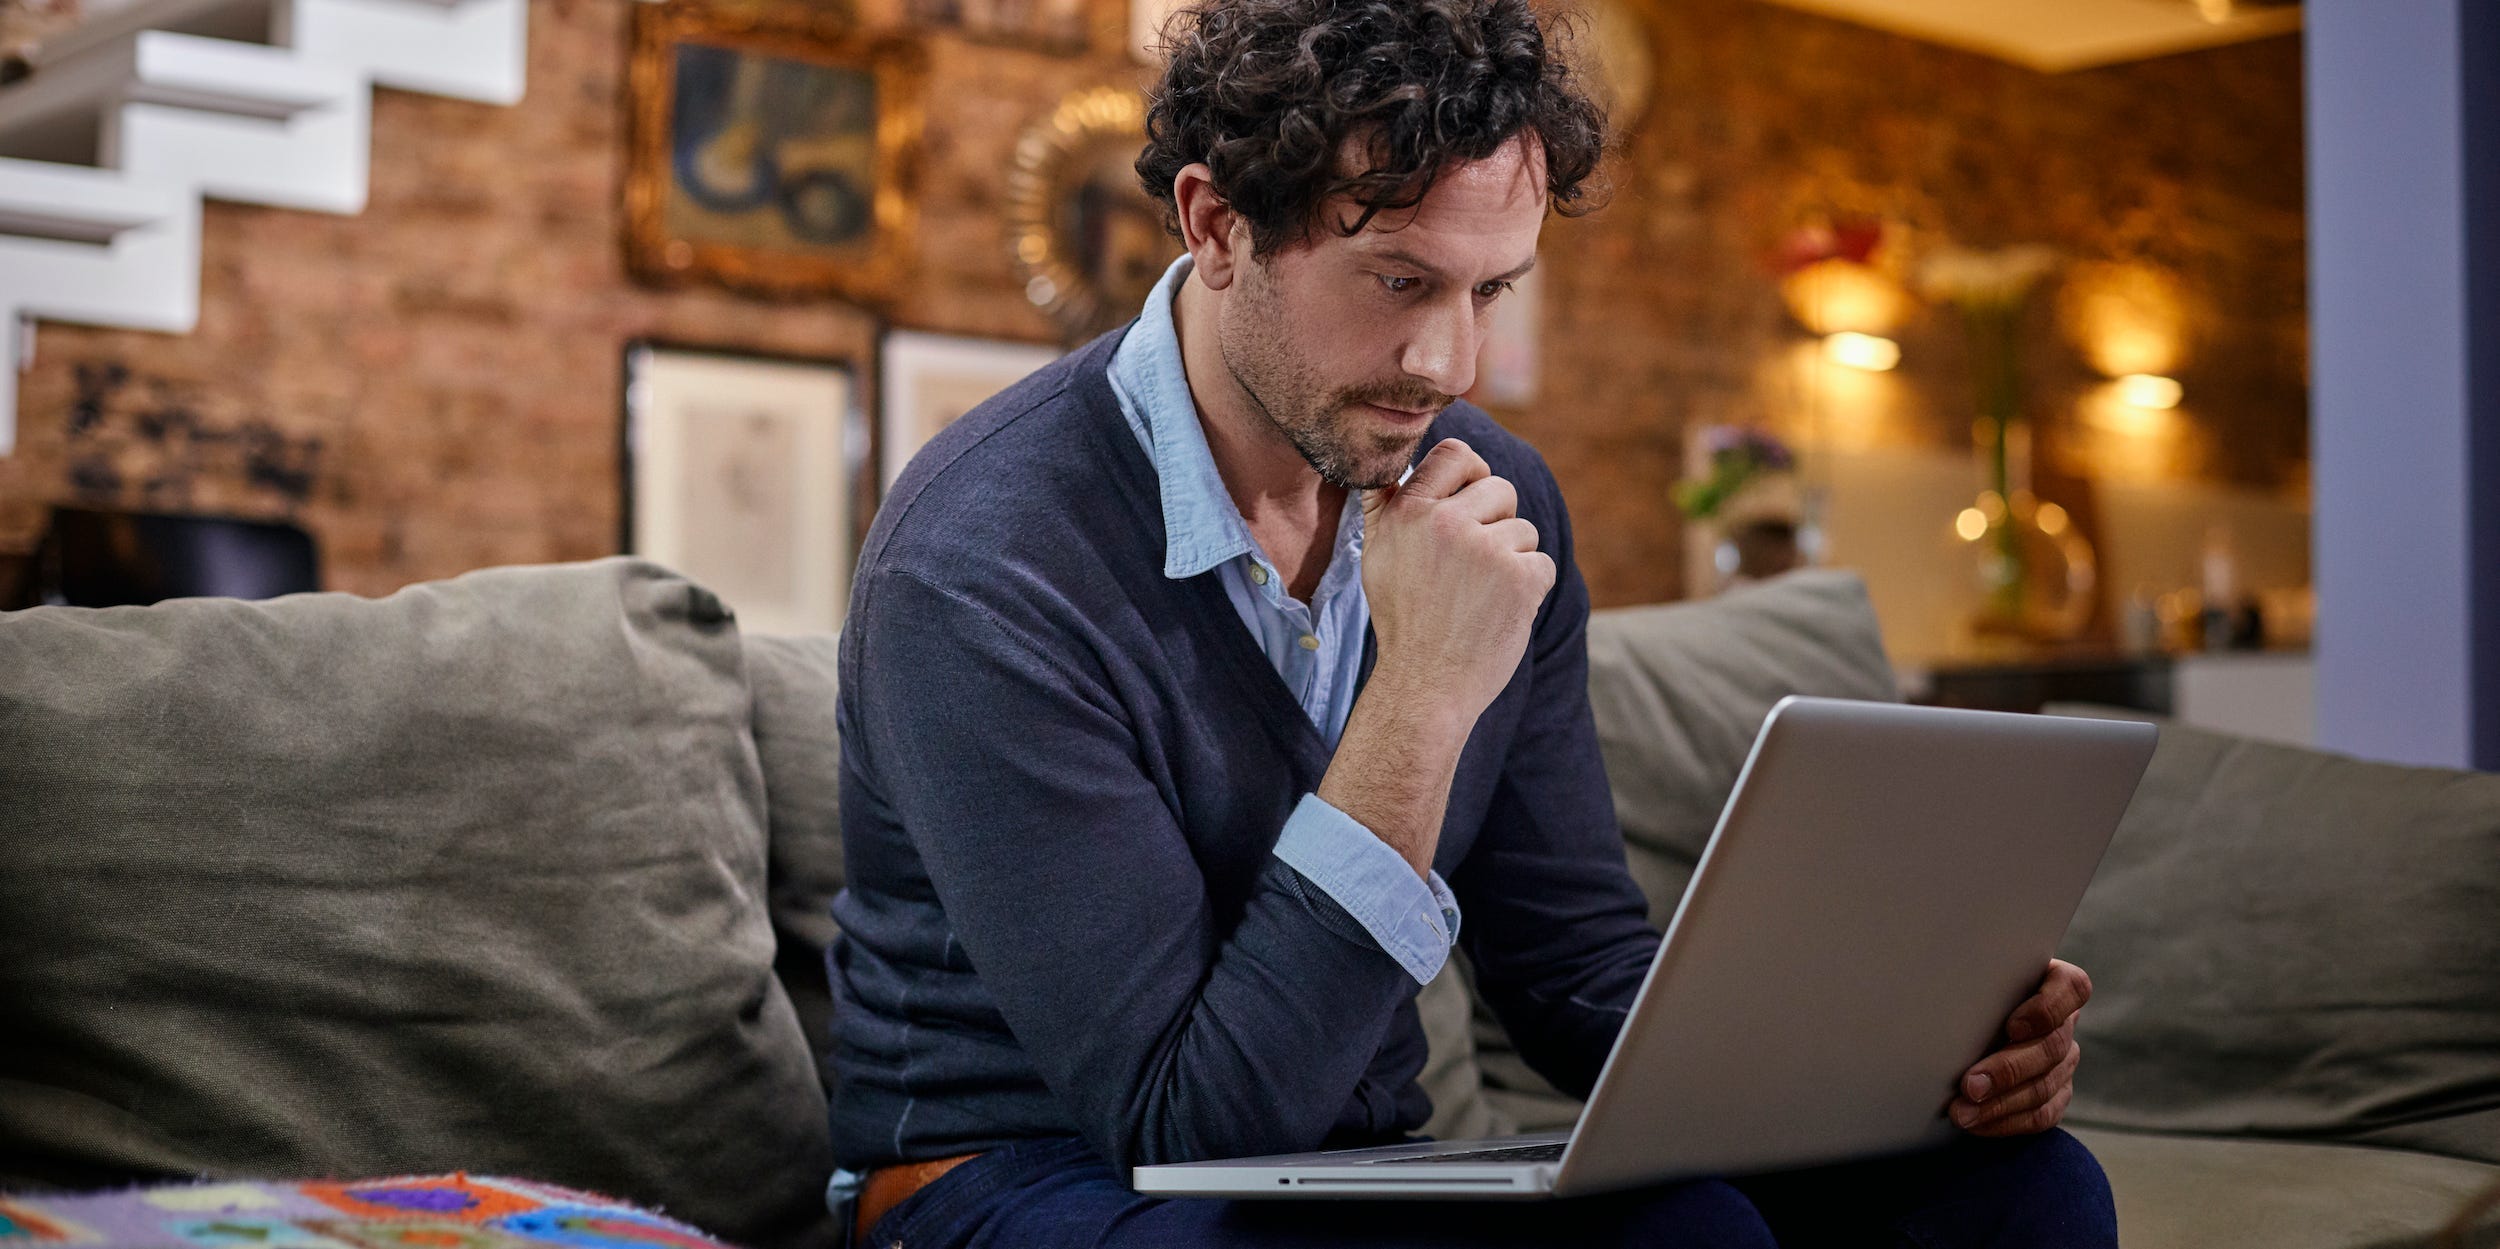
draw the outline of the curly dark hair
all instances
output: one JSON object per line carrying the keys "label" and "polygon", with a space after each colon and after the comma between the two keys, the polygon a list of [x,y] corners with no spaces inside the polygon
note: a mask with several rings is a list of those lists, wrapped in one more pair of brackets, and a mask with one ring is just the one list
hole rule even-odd
{"label": "curly dark hair", "polygon": [[[1527,0],[1209,0],[1176,13],[1167,27],[1168,65],[1151,98],[1146,124],[1148,142],[1135,167],[1175,237],[1181,235],[1172,187],[1180,169],[1200,161],[1210,166],[1214,190],[1249,226],[1255,256],[1308,237],[1326,200],[1342,193],[1363,210],[1342,232],[1356,234],[1379,213],[1418,205],[1447,165],[1487,158],[1517,136],[1531,133],[1544,150],[1548,201],[1567,216],[1588,210],[1583,186],[1599,164],[1604,142],[1603,114],[1583,90],[1573,65],[1553,48]],[[1366,145],[1367,166],[1347,172],[1339,154],[1349,137]]]}

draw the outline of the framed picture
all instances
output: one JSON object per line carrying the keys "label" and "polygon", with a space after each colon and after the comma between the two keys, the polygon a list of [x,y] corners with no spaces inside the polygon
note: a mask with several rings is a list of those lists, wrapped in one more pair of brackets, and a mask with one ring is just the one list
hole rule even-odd
{"label": "framed picture", "polygon": [[675,569],[722,596],[748,631],[771,633],[831,632],[841,626],[858,538],[859,471],[867,452],[852,370],[840,362],[783,358],[637,342],[627,348],[623,456],[623,549]]}
{"label": "framed picture", "polygon": [[783,296],[827,295],[873,304],[890,294],[910,264],[915,223],[915,185],[926,63],[916,43],[859,34],[822,8],[713,8],[690,0],[636,6],[629,84],[631,135],[626,190],[626,252],[636,275],[661,284],[707,279],[755,293]]}
{"label": "framed picture", "polygon": [[1062,53],[1082,53],[1089,43],[1089,0],[905,0],[906,15],[919,26],[952,30],[974,39]]}
{"label": "framed picture", "polygon": [[879,384],[881,413],[879,435],[882,485],[889,488],[913,455],[938,431],[980,403],[1061,355],[1054,347],[1011,341],[898,330],[886,333],[880,347]]}

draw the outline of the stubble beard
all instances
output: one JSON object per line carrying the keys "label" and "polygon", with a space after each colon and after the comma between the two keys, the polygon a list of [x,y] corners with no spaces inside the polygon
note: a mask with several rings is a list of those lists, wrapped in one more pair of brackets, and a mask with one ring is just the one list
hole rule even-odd
{"label": "stubble beard", "polygon": [[1393,485],[1412,459],[1429,427],[1411,435],[1359,431],[1360,404],[1371,403],[1411,411],[1444,409],[1451,399],[1412,379],[1333,389],[1287,342],[1288,320],[1271,279],[1254,261],[1243,273],[1219,323],[1218,345],[1227,370],[1262,416],[1327,483],[1354,492]]}

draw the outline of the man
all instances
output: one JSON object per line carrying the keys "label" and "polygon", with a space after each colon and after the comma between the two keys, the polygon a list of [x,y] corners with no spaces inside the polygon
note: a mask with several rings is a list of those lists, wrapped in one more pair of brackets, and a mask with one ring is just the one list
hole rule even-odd
{"label": "man", "polygon": [[1973,1068],[1955,1110],[1974,1138],[1920,1158],[1527,1207],[1396,1202],[1346,1206],[1142,1199],[1126,1187],[1131,1165],[1390,1141],[1428,1117],[1413,996],[1463,941],[1479,984],[1530,1063],[1573,1094],[1589,1091],[1659,939],[1625,867],[1585,695],[1586,600],[1559,491],[1535,453],[1462,403],[1491,307],[1531,264],[1546,211],[1574,207],[1599,155],[1601,122],[1521,0],[1218,0],[1188,25],[1155,97],[1140,171],[1188,248],[1133,322],[991,400],[931,442],[895,485],[866,544],[841,660],[842,804],[850,878],[833,953],[836,1185],[877,1245],[1877,1244],[2112,1244],[2109,1193],[2089,1155],[2061,1131],[2086,980],[2061,963],[2008,1023],[2008,1045]]}

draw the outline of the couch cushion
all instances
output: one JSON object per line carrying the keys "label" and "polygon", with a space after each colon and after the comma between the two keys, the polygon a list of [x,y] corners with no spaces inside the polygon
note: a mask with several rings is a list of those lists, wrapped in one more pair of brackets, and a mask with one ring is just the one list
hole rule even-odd
{"label": "couch cushion", "polygon": [[0,1187],[87,1186],[173,1175],[289,1177],[491,1170],[608,1191],[749,1244],[811,1244],[825,1234],[820,1187],[830,1166],[822,1097],[792,1008],[772,973],[763,798],[736,629],[715,596],[637,560],[571,566],[487,571],[373,600],[335,594],[93,610],[41,608],[0,618],[0,1051]]}
{"label": "couch cushion", "polygon": [[[2474,1194],[2500,1179],[2500,1167],[2404,1151],[2343,1145],[2177,1136],[2078,1128],[2073,1134],[2090,1148],[2111,1180],[2124,1242],[2133,1249],[2431,1249],[2436,1235]],[[2486,1229],[2470,1239],[2475,1249],[2500,1245],[2500,1229]]]}
{"label": "couch cushion", "polygon": [[1807,569],[1699,601],[1597,611],[1589,626],[1590,695],[1607,773],[1636,878],[1650,898],[1652,922],[1663,926],[1679,900],[1762,724],[1777,701],[1792,694],[1888,701],[1899,695],[1864,584],[1854,572]]}
{"label": "couch cushion", "polygon": [[812,1049],[820,1055],[828,1053],[831,996],[825,952],[837,933],[830,904],[843,885],[844,867],[839,818],[839,741],[835,714],[837,635],[793,636],[745,636],[744,644],[752,704],[751,724],[762,769],[770,831],[768,893],[777,946],[776,971],[792,1001]]}
{"label": "couch cushion", "polygon": [[1427,1062],[1415,1081],[1433,1104],[1434,1114],[1420,1130],[1423,1135],[1439,1139],[1481,1139],[1518,1133],[1519,1124],[1484,1095],[1482,1070],[1473,1037],[1475,1001],[1459,957],[1450,957],[1434,980],[1420,990],[1414,1001],[1427,1043]]}
{"label": "couch cushion", "polygon": [[2199,1133],[2245,1132],[2361,1140],[2500,1162],[2500,821],[2500,776],[2395,766],[2165,724],[2156,754],[2060,952],[2093,974],[2097,994],[2078,1025],[2086,1051],[2072,1113],[2077,1120],[2124,1127]]}

